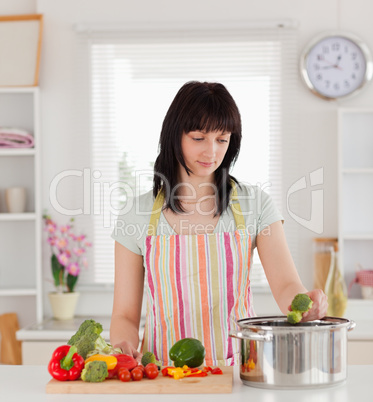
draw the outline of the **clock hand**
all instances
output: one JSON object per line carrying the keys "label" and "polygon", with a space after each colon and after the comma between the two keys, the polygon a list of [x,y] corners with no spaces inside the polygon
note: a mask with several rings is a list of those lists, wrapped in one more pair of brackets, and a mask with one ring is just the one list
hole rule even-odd
{"label": "clock hand", "polygon": [[337,61],[335,65],[335,67],[338,67],[339,65],[339,63],[342,57],[342,55],[339,55],[337,59]]}

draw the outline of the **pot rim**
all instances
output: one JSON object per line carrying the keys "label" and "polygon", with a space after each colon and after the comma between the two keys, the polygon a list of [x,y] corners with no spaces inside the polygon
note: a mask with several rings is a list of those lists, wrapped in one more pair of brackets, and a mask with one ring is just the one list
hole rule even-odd
{"label": "pot rim", "polygon": [[241,319],[236,322],[240,329],[251,330],[254,332],[269,331],[273,333],[278,332],[286,332],[290,331],[299,332],[307,332],[322,331],[334,329],[340,329],[345,327],[349,330],[353,329],[356,325],[354,321],[345,318],[328,316],[324,317],[321,319],[293,325],[278,326],[264,325],[269,322],[287,322],[287,316],[260,316],[256,317],[250,317]]}

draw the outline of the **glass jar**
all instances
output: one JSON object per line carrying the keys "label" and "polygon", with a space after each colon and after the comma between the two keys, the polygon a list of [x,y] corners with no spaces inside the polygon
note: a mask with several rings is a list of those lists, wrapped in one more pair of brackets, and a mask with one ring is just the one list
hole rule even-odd
{"label": "glass jar", "polygon": [[324,290],[330,267],[332,254],[331,251],[332,249],[336,250],[338,246],[338,238],[313,238],[314,260],[314,276],[313,274],[314,282],[314,289],[320,289]]}

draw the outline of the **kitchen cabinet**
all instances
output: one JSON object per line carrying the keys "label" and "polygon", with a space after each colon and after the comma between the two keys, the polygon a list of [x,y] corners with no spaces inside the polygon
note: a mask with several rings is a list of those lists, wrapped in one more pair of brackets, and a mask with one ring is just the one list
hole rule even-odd
{"label": "kitchen cabinet", "polygon": [[[42,320],[41,242],[40,172],[40,157],[41,150],[39,113],[39,87],[18,87],[14,88],[0,88],[0,126],[24,129],[31,133],[34,137],[34,148],[0,148],[0,261],[0,314],[7,312],[16,312],[21,326]],[[8,213],[5,202],[5,189],[18,186],[26,188],[26,211],[22,213]]]}
{"label": "kitchen cabinet", "polygon": [[[339,233],[340,265],[344,273],[347,285],[354,279],[356,271],[360,266],[366,269],[373,269],[373,144],[373,109],[347,109],[342,108],[338,112],[339,184]],[[349,297],[358,298],[362,297],[360,286],[354,285]]]}

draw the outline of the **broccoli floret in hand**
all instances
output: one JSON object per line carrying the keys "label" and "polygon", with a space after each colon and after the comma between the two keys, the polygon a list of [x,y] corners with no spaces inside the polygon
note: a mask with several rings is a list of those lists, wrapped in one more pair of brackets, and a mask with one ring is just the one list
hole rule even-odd
{"label": "broccoli floret in hand", "polygon": [[302,314],[310,310],[313,304],[313,302],[308,295],[304,294],[297,294],[294,298],[291,304],[291,307],[292,311],[289,311],[287,315],[287,321],[292,324],[296,324],[300,322],[302,319]]}
{"label": "broccoli floret in hand", "polygon": [[293,311],[307,312],[312,306],[313,302],[307,294],[297,294],[294,298],[291,304],[291,307]]}
{"label": "broccoli floret in hand", "polygon": [[296,324],[301,321],[302,317],[302,313],[299,311],[290,311],[287,315],[287,321],[292,324]]}
{"label": "broccoli floret in hand", "polygon": [[102,361],[94,360],[96,361],[91,361],[85,364],[85,366],[83,370],[82,369],[81,378],[82,380],[88,382],[101,382],[105,380],[108,375],[108,370],[106,362]]}
{"label": "broccoli floret in hand", "polygon": [[77,347],[77,353],[85,359],[90,356],[96,354],[108,354],[121,353],[120,349],[116,349],[114,348],[104,340],[100,334],[103,330],[102,325],[98,323],[93,320],[85,320],[80,326],[77,332],[72,336],[68,342],[68,345]]}

